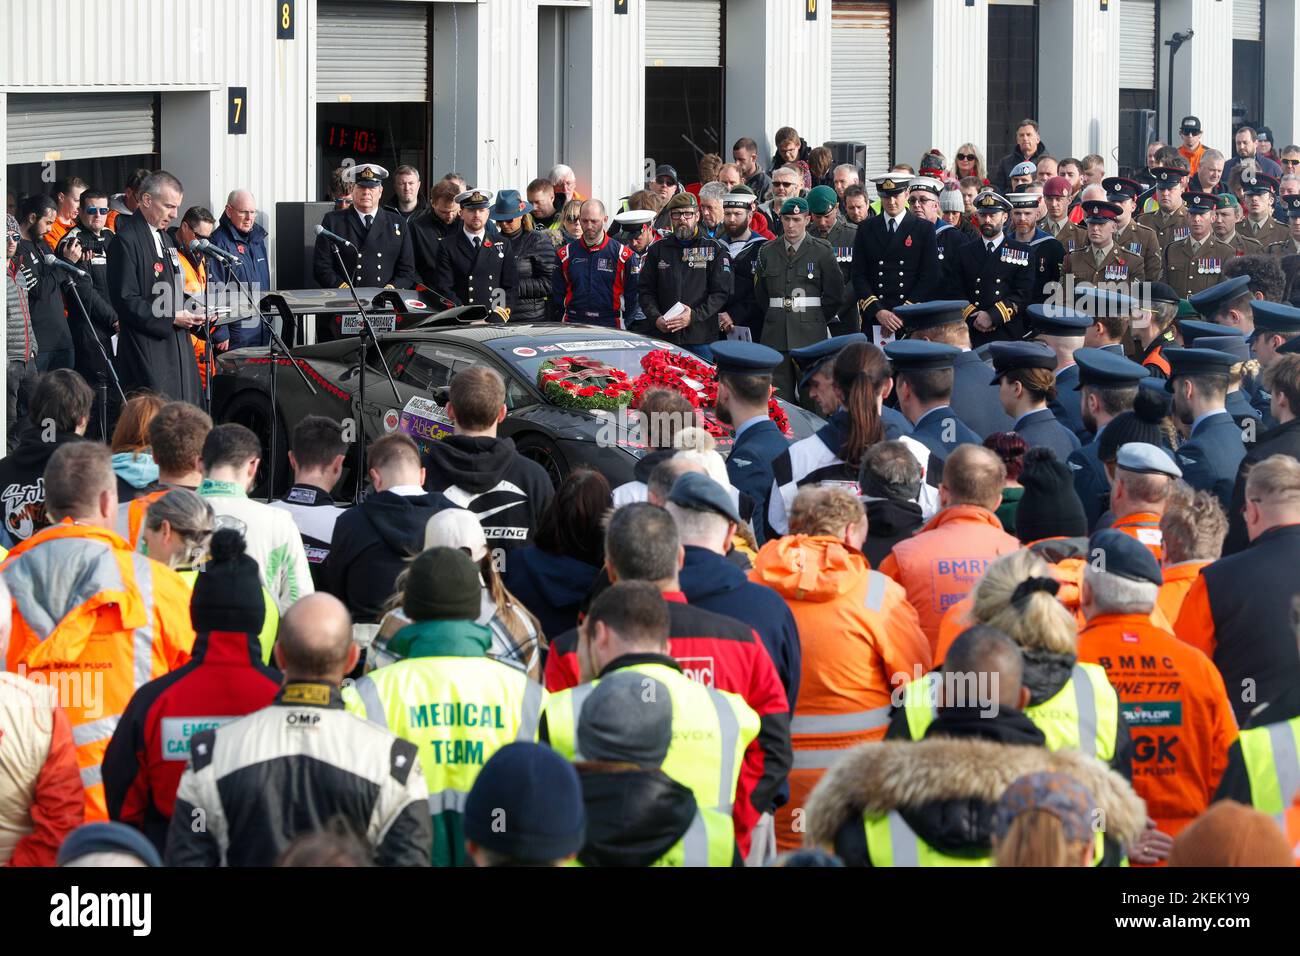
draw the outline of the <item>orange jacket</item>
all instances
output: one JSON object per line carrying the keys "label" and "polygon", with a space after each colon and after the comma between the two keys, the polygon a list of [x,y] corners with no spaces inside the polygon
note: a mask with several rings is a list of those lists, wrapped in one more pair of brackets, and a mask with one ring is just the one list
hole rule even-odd
{"label": "orange jacket", "polygon": [[173,489],[169,487],[164,487],[130,500],[127,504],[127,528],[128,532],[126,539],[131,550],[137,550],[143,523],[150,505]]}
{"label": "orange jacket", "polygon": [[1163,562],[1163,537],[1160,527],[1160,515],[1149,512],[1136,512],[1114,521],[1111,527],[1122,532],[1140,542],[1150,550],[1158,562]]}
{"label": "orange jacket", "polygon": [[65,222],[56,216],[55,220],[51,228],[44,237],[44,241],[47,243],[51,250],[56,250],[59,242],[77,223],[75,219],[70,222]]}
{"label": "orange jacket", "polygon": [[[207,272],[206,263],[201,257],[196,264],[186,252],[182,251],[179,256],[184,278],[184,291],[188,294],[202,297],[205,291]],[[191,341],[193,346],[202,386],[206,387],[206,341],[191,334]]]}
{"label": "orange jacket", "polygon": [[1169,622],[1177,622],[1183,604],[1192,586],[1203,568],[1212,562],[1205,560],[1191,560],[1162,567],[1163,583],[1158,593],[1157,607]]}
{"label": "orange jacket", "polygon": [[1004,531],[996,515],[983,507],[963,504],[947,507],[934,516],[912,538],[898,542],[879,567],[881,572],[903,585],[933,650],[937,645],[941,619],[946,611],[964,598],[994,560],[1021,547],[1019,540]]}
{"label": "orange jacket", "polygon": [[749,578],[776,590],[788,604],[797,623],[802,651],[801,684],[790,730],[796,760],[789,776],[790,800],[775,812],[775,826],[778,849],[792,849],[803,843],[795,815],[830,765],[848,748],[883,738],[889,722],[893,690],[930,670],[930,648],[902,586],[870,568],[866,558],[834,537],[795,535],[769,541],[760,551]]}
{"label": "orange jacket", "polygon": [[101,773],[103,755],[113,731],[133,693],[144,684],[187,662],[195,637],[189,618],[190,589],[181,577],[165,566],[130,551],[123,539],[110,529],[64,522],[41,531],[16,546],[0,568],[13,598],[12,631],[6,669],[55,686],[72,726],[86,799],[86,822],[107,820]]}
{"label": "orange jacket", "polygon": [[1295,802],[1285,812],[1284,822],[1285,834],[1293,850],[1293,856],[1296,861],[1295,865],[1300,867],[1300,794],[1298,794]]}
{"label": "orange jacket", "polygon": [[1134,742],[1133,784],[1161,831],[1175,836],[1208,806],[1227,766],[1229,749],[1239,733],[1222,677],[1208,657],[1152,623],[1145,615],[1100,615],[1092,619],[1079,636],[1078,660],[1101,664],[1117,693]]}

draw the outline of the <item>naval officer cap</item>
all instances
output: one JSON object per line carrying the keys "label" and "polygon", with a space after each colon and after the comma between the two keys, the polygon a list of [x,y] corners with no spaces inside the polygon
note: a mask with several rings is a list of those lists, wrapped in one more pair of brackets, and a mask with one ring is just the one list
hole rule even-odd
{"label": "naval officer cap", "polygon": [[1101,184],[1107,193],[1108,201],[1117,202],[1124,200],[1135,199],[1143,190],[1141,185],[1132,179],[1117,176],[1104,178]]}
{"label": "naval officer cap", "polygon": [[1103,562],[1100,567],[1103,573],[1113,574],[1132,581],[1160,585],[1164,582],[1161,569],[1154,556],[1146,545],[1122,531],[1111,528],[1107,528],[1092,535],[1088,545],[1089,554],[1099,556]]}
{"label": "naval officer cap", "polygon": [[965,300],[935,300],[926,302],[904,304],[894,309],[895,314],[903,321],[906,333],[910,334],[921,330],[940,326],[965,322],[964,312],[971,304]]}
{"label": "naval officer cap", "polygon": [[1249,275],[1241,275],[1220,282],[1189,297],[1188,302],[1202,316],[1214,316],[1224,304],[1247,293],[1250,282]]}
{"label": "naval officer cap", "polygon": [[908,189],[912,178],[904,173],[889,173],[880,176],[872,177],[871,180],[875,186],[878,194],[883,195],[890,195],[900,193]]}
{"label": "naval officer cap", "polygon": [[457,195],[455,200],[462,209],[486,208],[492,203],[493,193],[474,188],[466,190]]}
{"label": "naval officer cap", "polygon": [[1054,370],[1057,364],[1055,351],[1047,344],[1035,341],[995,341],[990,344],[989,354],[992,360],[994,372],[990,385],[997,384],[1007,373],[1024,369],[1035,369]]}
{"label": "naval officer cap", "polygon": [[808,193],[807,200],[810,213],[818,215],[825,215],[838,205],[838,198],[834,190],[830,186],[821,185],[814,188]]}
{"label": "naval officer cap", "polygon": [[910,371],[938,371],[952,368],[956,359],[961,353],[961,349],[949,345],[921,340],[905,340],[888,343],[884,349],[886,356],[890,359],[895,372]]}
{"label": "naval officer cap", "polygon": [[616,239],[632,239],[640,235],[645,226],[654,221],[655,213],[651,210],[630,210],[616,214],[609,233]]}
{"label": "naval officer cap", "polygon": [[1212,336],[1206,336],[1196,339],[1195,348],[1208,349],[1223,352],[1234,357],[1235,362],[1244,362],[1250,359],[1250,350],[1245,337],[1239,334],[1235,334]]}
{"label": "naval officer cap", "polygon": [[1075,351],[1072,356],[1079,370],[1079,380],[1074,390],[1078,390],[1085,386],[1105,388],[1122,388],[1137,385],[1151,376],[1146,367],[1112,351],[1098,348],[1086,347]]}
{"label": "naval officer cap", "polygon": [[972,204],[977,214],[993,214],[999,212],[1010,212],[1012,206],[1005,197],[991,190],[987,190],[978,194]]}
{"label": "naval officer cap", "polygon": [[755,374],[769,373],[783,361],[781,353],[771,348],[757,343],[731,340],[720,340],[712,345],[713,360],[718,371],[722,373]]}
{"label": "naval officer cap", "polygon": [[668,499],[671,503],[688,510],[705,512],[709,511],[719,514],[738,526],[741,521],[730,494],[717,482],[700,472],[687,472],[678,477],[672,487]]}
{"label": "naval officer cap", "polygon": [[1045,304],[1032,304],[1025,309],[1031,320],[1031,336],[1043,334],[1064,337],[1083,337],[1087,328],[1094,324],[1095,319],[1076,309]]}
{"label": "naval officer cap", "polygon": [[1224,352],[1196,347],[1192,348],[1170,348],[1162,349],[1162,354],[1170,364],[1171,370],[1165,385],[1166,391],[1173,392],[1176,378],[1183,376],[1214,375],[1227,377],[1233,365],[1237,364],[1237,358]]}
{"label": "naval officer cap", "polygon": [[1170,453],[1157,445],[1143,442],[1128,442],[1120,446],[1117,452],[1116,465],[1126,471],[1137,474],[1149,474],[1164,475],[1176,479],[1182,477],[1182,472]]}
{"label": "naval officer cap", "polygon": [[1256,334],[1262,332],[1273,332],[1288,335],[1300,333],[1300,309],[1290,305],[1262,300],[1251,303]]}
{"label": "naval officer cap", "polygon": [[1005,197],[1013,209],[1037,209],[1042,197],[1039,193],[1030,192],[1028,193],[1013,193],[1009,194]]}
{"label": "naval officer cap", "polygon": [[1198,340],[1204,337],[1215,337],[1235,334],[1239,336],[1243,334],[1231,327],[1211,322],[1195,320],[1179,320],[1177,325],[1185,347],[1197,347]]}
{"label": "naval officer cap", "polygon": [[345,182],[352,182],[355,186],[363,188],[381,188],[389,175],[388,171],[383,167],[372,163],[353,165],[344,171],[343,178]]}
{"label": "naval officer cap", "polygon": [[850,345],[869,343],[868,337],[862,333],[853,333],[848,335],[836,336],[819,341],[810,345],[790,350],[788,354],[804,373],[798,386],[801,391],[806,389],[813,376],[828,362],[833,360],[841,350]]}

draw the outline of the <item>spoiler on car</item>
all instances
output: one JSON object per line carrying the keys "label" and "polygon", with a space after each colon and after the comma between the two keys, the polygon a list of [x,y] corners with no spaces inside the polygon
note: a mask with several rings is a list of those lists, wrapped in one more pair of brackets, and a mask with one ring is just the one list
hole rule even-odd
{"label": "spoiler on car", "polygon": [[[430,290],[406,290],[374,288],[357,288],[356,294],[378,331],[410,330],[482,322],[486,320],[487,310],[484,306],[452,306],[448,300]],[[262,311],[278,313],[288,334],[287,341],[295,342],[300,316],[323,314],[338,314],[344,316],[343,334],[357,334],[347,329],[346,318],[356,315],[356,304],[346,289],[277,290],[263,296],[259,303]]]}

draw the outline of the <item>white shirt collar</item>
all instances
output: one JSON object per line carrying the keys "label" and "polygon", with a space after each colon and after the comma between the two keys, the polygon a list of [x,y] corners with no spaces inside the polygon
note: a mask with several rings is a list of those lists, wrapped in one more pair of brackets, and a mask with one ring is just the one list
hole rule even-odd
{"label": "white shirt collar", "polygon": [[367,215],[371,217],[371,222],[373,223],[376,216],[377,216],[378,210],[370,213],[363,213],[354,206],[353,205],[353,210],[356,214],[361,225],[365,227],[365,218]]}
{"label": "white shirt collar", "polygon": [[981,241],[987,246],[988,242],[993,242],[993,251],[997,251],[1005,238],[1005,234],[999,233],[992,239],[981,236]]}
{"label": "white shirt collar", "polygon": [[467,238],[472,244],[476,238],[481,242],[485,237],[486,229],[478,233],[473,233],[466,229],[462,225],[462,230]]}

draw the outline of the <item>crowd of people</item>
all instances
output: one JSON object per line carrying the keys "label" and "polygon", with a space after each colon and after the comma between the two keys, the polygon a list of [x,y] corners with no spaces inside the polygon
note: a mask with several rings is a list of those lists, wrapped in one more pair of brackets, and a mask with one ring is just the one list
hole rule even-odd
{"label": "crowd of people", "polygon": [[[483,321],[552,320],[629,328],[711,361],[717,369],[716,418],[734,429],[720,444],[690,401],[669,386],[639,394],[634,410],[654,440],[628,483],[579,466],[558,483],[497,432],[507,413],[505,381],[488,366],[458,370],[443,408],[453,433],[423,449],[399,429],[366,447],[366,496],[353,508],[334,502],[350,443],[343,423],[314,414],[288,425],[293,485],[282,501],[251,498],[265,450],[253,431],[208,416],[198,371],[212,350],[265,345],[261,324],[212,327],[203,305],[160,304],[154,275],[186,287],[206,262],[199,238],[232,251],[251,286],[267,263],[253,196],[234,191],[220,220],[193,206],[170,237],[184,190],[170,173],[142,171],[113,198],[71,180],[20,202],[9,243],[11,448],[0,464],[5,510],[0,662],[0,861],[16,865],[820,866],[1293,865],[1300,839],[1300,607],[1292,571],[1300,552],[1300,310],[1288,302],[1300,228],[1300,178],[1272,174],[1253,130],[1237,131],[1237,163],[1201,146],[1197,118],[1185,118],[1181,149],[1154,144],[1144,178],[1106,177],[1100,157],[1054,160],[1026,120],[1014,152],[989,171],[974,144],[872,177],[878,199],[868,203],[863,172],[783,128],[766,166],[753,139],[702,160],[698,184],[664,165],[614,213],[578,192],[572,169],[493,195],[451,175],[423,194],[419,171],[366,164],[338,171],[314,267],[319,284],[422,286],[454,305],[483,305]],[[768,414],[774,394],[825,417],[817,433],[791,442]],[[1274,193],[1294,217],[1276,224]]]}

